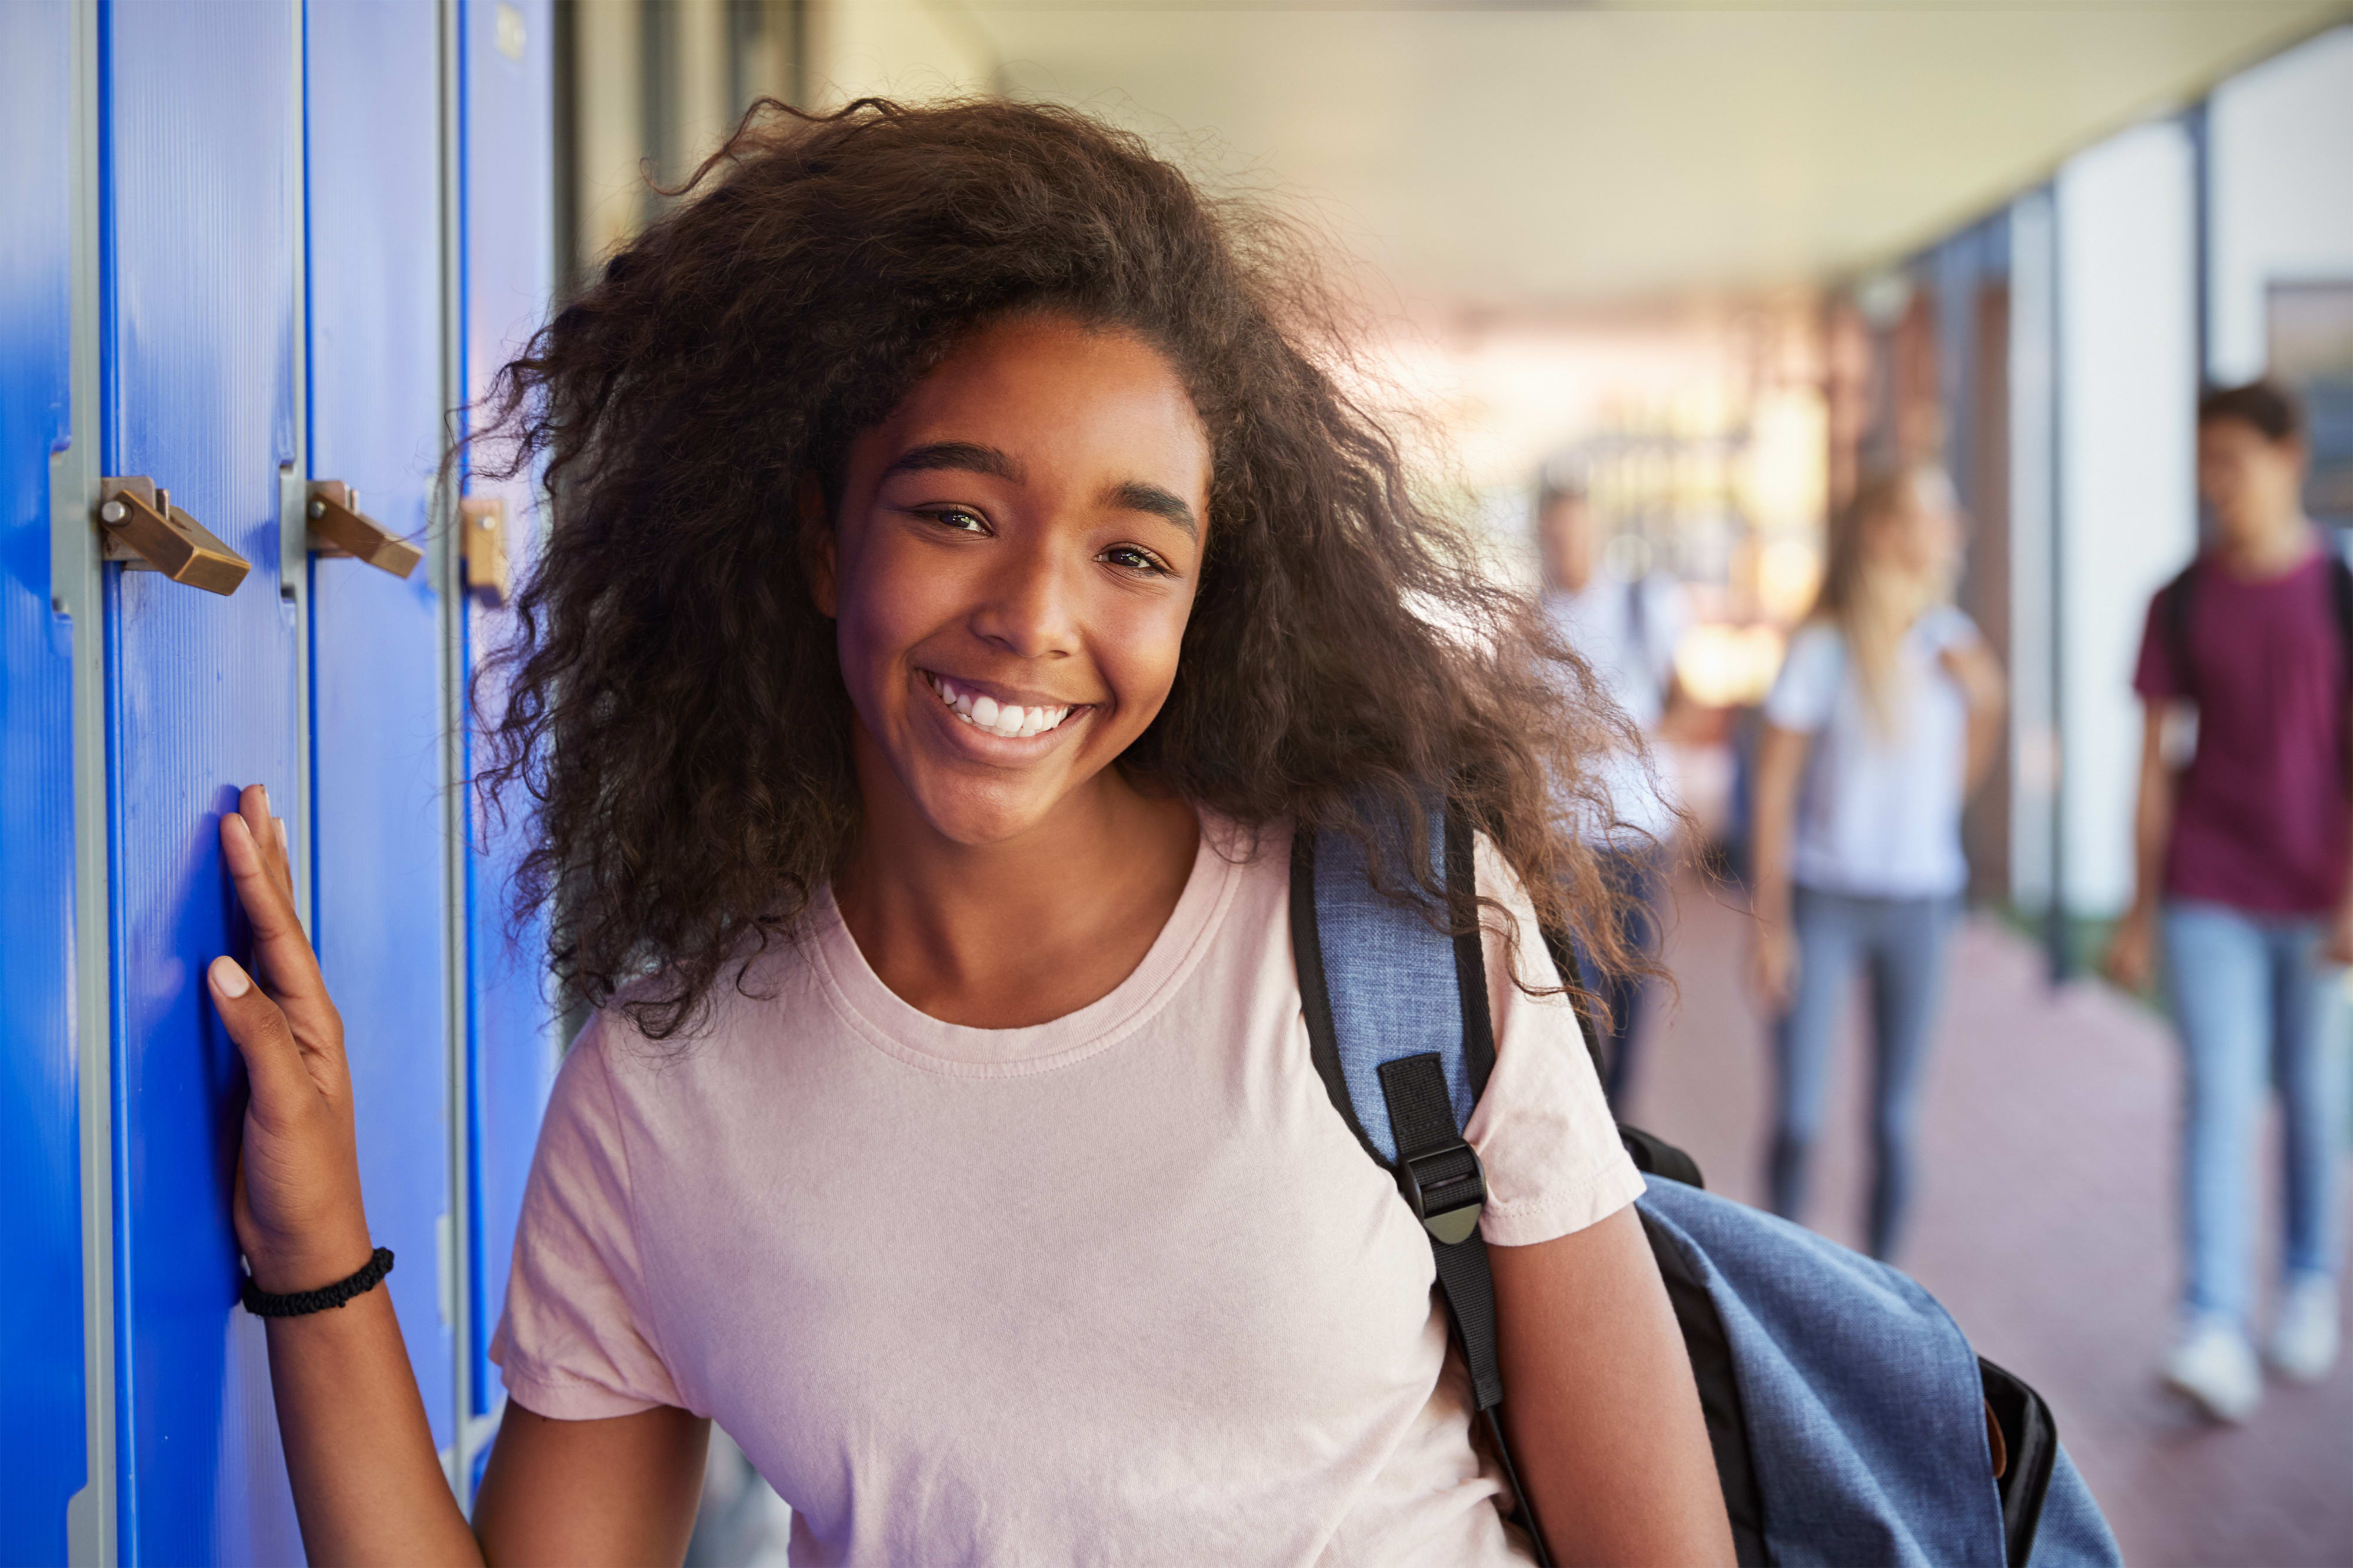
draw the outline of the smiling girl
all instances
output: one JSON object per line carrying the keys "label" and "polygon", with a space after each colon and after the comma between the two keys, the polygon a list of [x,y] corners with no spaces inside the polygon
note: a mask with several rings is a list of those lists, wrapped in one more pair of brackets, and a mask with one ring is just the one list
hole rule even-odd
{"label": "smiling girl", "polygon": [[[1134,141],[1070,111],[987,102],[757,120],[715,161],[705,189],[630,244],[509,372],[511,426],[562,503],[508,656],[492,786],[530,796],[537,837],[517,896],[563,904],[554,973],[596,1009],[561,1071],[541,1137],[494,1352],[511,1394],[470,1524],[450,1502],[385,1291],[269,1323],[276,1398],[306,1544],[313,1563],[677,1563],[691,1526],[710,1421],[727,1430],[794,1509],[796,1563],[1496,1563],[1525,1561],[1445,1324],[1424,1230],[1335,1112],[1311,1060],[1285,915],[1293,832],[1356,833],[1386,892],[1438,907],[1436,874],[1382,834],[1445,792],[1477,826],[1497,1065],[1466,1134],[1484,1163],[1511,1441],[1557,1562],[1729,1563],[1731,1542],[1683,1342],[1630,1202],[1638,1193],[1537,928],[1556,925],[1609,957],[1614,920],[1589,856],[1556,824],[1556,787],[1598,792],[1581,763],[1625,739],[1586,674],[1416,500],[1394,444],[1335,384],[1319,296],[1263,222],[1212,205]],[[339,1021],[295,918],[267,802],[253,789],[221,828],[262,984],[224,956],[209,983],[252,1077],[235,1222],[258,1290],[283,1295],[344,1281],[369,1258]]]}

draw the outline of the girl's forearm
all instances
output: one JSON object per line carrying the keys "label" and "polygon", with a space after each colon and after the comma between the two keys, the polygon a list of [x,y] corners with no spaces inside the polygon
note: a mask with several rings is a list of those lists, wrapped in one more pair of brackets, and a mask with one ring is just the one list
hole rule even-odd
{"label": "girl's forearm", "polygon": [[2002,728],[2003,710],[2000,708],[1971,707],[1968,716],[1965,746],[1964,796],[1971,795],[1984,782],[1997,756]]}
{"label": "girl's forearm", "polygon": [[268,1335],[273,1390],[289,1474],[308,1560],[314,1564],[381,1564],[431,1568],[459,1564],[480,1568],[485,1557],[454,1498],[439,1461],[388,1292],[382,1285],[342,1306],[294,1318],[269,1320]]}
{"label": "girl's forearm", "polygon": [[1758,745],[1754,776],[1749,850],[1749,879],[1753,913],[1767,924],[1781,923],[1788,916],[1790,898],[1789,847],[1793,833],[1798,787],[1810,738],[1768,725]]}

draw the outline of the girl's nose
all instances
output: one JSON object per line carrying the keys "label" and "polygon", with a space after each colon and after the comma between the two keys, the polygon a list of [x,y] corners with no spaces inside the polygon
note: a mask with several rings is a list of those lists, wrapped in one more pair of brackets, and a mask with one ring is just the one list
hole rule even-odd
{"label": "girl's nose", "polygon": [[1034,549],[1015,552],[990,582],[987,596],[971,617],[974,634],[1024,659],[1066,657],[1079,647],[1075,582],[1071,567],[1049,549]]}

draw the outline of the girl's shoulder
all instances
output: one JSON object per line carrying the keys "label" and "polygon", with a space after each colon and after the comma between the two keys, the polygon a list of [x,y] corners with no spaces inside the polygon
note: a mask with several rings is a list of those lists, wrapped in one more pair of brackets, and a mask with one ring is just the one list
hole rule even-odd
{"label": "girl's shoulder", "polygon": [[1785,657],[1785,666],[1791,661],[1817,662],[1842,658],[1845,647],[1844,633],[1834,619],[1826,615],[1816,614],[1800,622],[1790,635]]}
{"label": "girl's shoulder", "polygon": [[1938,604],[1923,613],[1915,626],[1913,634],[1931,654],[1939,653],[1947,648],[1979,640],[1981,634],[1971,617],[1958,606],[1951,604]]}
{"label": "girl's shoulder", "polygon": [[1830,719],[1846,670],[1845,640],[1835,622],[1821,616],[1809,618],[1792,632],[1780,666],[1763,706],[1765,720],[1779,728],[1803,731],[1818,730]]}
{"label": "girl's shoulder", "polygon": [[626,982],[593,1011],[564,1053],[566,1070],[575,1056],[596,1058],[585,1074],[621,1083],[643,1070],[677,1075],[748,1026],[794,1010],[814,988],[813,972],[828,928],[840,923],[828,897],[813,908],[799,929],[742,941],[690,1011],[678,1011],[678,999],[693,992],[682,969],[664,968]]}

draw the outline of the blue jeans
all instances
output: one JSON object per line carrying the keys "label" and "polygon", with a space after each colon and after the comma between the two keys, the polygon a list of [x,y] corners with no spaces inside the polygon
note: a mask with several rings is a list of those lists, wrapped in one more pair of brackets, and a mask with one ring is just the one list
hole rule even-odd
{"label": "blue jeans", "polygon": [[2249,1313],[2254,1218],[2253,1150],[2268,1087],[2277,1087],[2284,1105],[2286,1268],[2291,1273],[2333,1278],[2338,1269],[2338,1164],[2346,1145],[2348,1045],[2342,969],[2320,962],[2324,919],[2260,915],[2210,902],[2176,900],[2162,918],[2168,982],[2185,1057],[2186,1082],[2181,1193],[2187,1262],[2184,1299],[2188,1310],[2245,1322]]}
{"label": "blue jeans", "polygon": [[1957,901],[1945,897],[1881,898],[1837,894],[1799,886],[1793,889],[1792,921],[1799,957],[1795,998],[1774,1029],[1778,1095],[1769,1178],[1773,1211],[1794,1221],[1804,1205],[1805,1166],[1822,1119],[1828,1087],[1831,1035],[1858,968],[1869,974],[1873,1069],[1873,1127],[1875,1167],[1869,1217],[1869,1247],[1883,1260],[1893,1255],[1908,1200],[1919,1083],[1939,1001],[1944,961]]}

